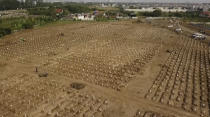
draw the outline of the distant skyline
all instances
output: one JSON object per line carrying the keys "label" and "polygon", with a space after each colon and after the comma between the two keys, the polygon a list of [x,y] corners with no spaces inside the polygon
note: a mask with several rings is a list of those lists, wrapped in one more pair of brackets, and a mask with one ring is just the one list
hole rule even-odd
{"label": "distant skyline", "polygon": [[167,3],[210,3],[210,0],[46,0],[44,1],[51,2],[56,2],[54,1],[61,2],[68,2],[66,1],[73,2],[152,2]]}

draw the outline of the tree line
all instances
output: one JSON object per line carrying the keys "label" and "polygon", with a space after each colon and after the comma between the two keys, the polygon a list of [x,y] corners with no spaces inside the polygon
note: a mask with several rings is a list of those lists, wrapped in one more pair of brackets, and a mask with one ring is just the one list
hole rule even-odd
{"label": "tree line", "polygon": [[23,0],[17,1],[19,0],[0,0],[0,10],[14,10],[18,8],[31,8],[37,6],[46,6],[47,3],[44,3],[43,0],[25,0],[25,3]]}
{"label": "tree line", "polygon": [[0,10],[11,10],[16,9],[20,7],[20,2],[16,0],[0,0]]}

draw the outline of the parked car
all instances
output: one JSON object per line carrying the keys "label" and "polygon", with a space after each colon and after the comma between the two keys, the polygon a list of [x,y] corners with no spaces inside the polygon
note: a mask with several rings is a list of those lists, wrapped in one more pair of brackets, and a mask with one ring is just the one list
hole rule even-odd
{"label": "parked car", "polygon": [[181,28],[178,28],[174,30],[178,33],[182,33],[183,32]]}
{"label": "parked car", "polygon": [[192,38],[196,39],[205,40],[207,37],[204,35],[200,33],[194,33],[192,36]]}

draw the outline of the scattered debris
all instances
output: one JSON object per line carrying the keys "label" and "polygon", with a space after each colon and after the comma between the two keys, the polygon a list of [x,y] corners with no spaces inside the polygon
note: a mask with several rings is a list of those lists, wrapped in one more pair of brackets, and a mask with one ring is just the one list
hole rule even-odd
{"label": "scattered debris", "polygon": [[166,68],[169,69],[169,66],[168,66],[164,64],[163,66],[162,64],[162,68]]}
{"label": "scattered debris", "polygon": [[80,90],[84,88],[85,88],[85,84],[79,83],[75,83],[77,82],[73,83],[72,82],[71,87],[75,89]]}
{"label": "scattered debris", "polygon": [[169,25],[168,28],[173,28],[174,26],[173,25]]}
{"label": "scattered debris", "polygon": [[165,51],[168,53],[172,53],[172,51],[168,49]]}
{"label": "scattered debris", "polygon": [[65,34],[61,32],[59,33],[58,34],[59,37],[63,37],[64,35]]}
{"label": "scattered debris", "polygon": [[37,73],[38,72],[38,68],[36,66],[35,68],[35,72]]}
{"label": "scattered debris", "polygon": [[47,77],[48,75],[48,73],[39,73],[38,76],[41,77]]}
{"label": "scattered debris", "polygon": [[23,38],[21,38],[19,39],[23,42],[27,41]]}
{"label": "scattered debris", "polygon": [[47,53],[49,57],[50,56],[53,56],[58,55],[53,51],[51,51]]}
{"label": "scattered debris", "polygon": [[137,110],[136,115],[137,116],[141,115],[141,111],[139,110]]}

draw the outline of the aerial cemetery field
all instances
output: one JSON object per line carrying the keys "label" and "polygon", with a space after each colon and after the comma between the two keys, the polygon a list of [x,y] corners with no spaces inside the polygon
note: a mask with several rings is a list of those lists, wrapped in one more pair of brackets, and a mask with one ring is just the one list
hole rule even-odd
{"label": "aerial cemetery field", "polygon": [[209,117],[210,95],[210,49],[208,43],[200,40],[195,40],[182,34],[178,34],[173,31],[166,28],[168,24],[164,24],[139,23],[132,21],[120,21],[118,22],[82,22],[58,24],[49,25],[29,30],[20,31],[4,37],[0,39],[0,117]]}

